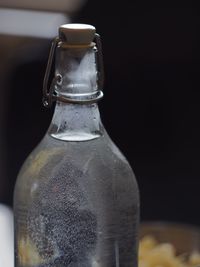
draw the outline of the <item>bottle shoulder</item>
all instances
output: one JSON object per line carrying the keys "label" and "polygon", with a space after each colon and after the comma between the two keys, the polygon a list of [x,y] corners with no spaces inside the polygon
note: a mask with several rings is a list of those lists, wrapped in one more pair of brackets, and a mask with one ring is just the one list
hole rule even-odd
{"label": "bottle shoulder", "polygon": [[80,170],[85,172],[89,169],[94,171],[98,174],[105,170],[111,174],[116,171],[120,174],[126,173],[127,176],[134,176],[133,172],[127,160],[118,148],[112,141],[105,131],[105,134],[99,138],[90,141],[74,142],[65,141],[56,139],[47,134],[45,136],[36,148],[32,152],[28,157],[24,163],[20,171],[19,176],[25,179],[33,177],[41,177],[46,175],[46,173],[54,173],[56,169],[61,169],[65,168],[66,172],[73,168],[76,168]]}
{"label": "bottle shoulder", "polygon": [[[18,177],[15,189],[15,199],[25,199],[38,194],[35,192],[44,192],[45,195],[49,195],[50,192],[57,195],[58,191],[63,197],[67,193],[79,190],[84,193],[82,194],[91,195],[94,200],[97,193],[100,199],[110,199],[110,194],[119,199],[120,199],[120,203],[127,203],[127,197],[132,204],[138,197],[138,188],[135,176],[130,166],[124,156],[110,139],[109,136],[105,135],[97,139],[85,142],[62,142],[47,135],[29,156],[22,167]],[[23,187],[23,194],[21,193]]]}

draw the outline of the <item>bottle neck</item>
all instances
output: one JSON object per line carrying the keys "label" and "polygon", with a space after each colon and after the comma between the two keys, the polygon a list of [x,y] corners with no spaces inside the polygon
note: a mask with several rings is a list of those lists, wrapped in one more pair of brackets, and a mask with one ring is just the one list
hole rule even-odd
{"label": "bottle neck", "polygon": [[55,76],[61,78],[57,86],[56,92],[58,97],[65,97],[69,99],[73,99],[82,101],[92,99],[98,91],[97,80],[97,76],[96,59],[95,54],[96,50],[94,46],[66,47],[61,45],[57,47],[56,58],[56,67]]}
{"label": "bottle neck", "polygon": [[48,133],[53,137],[60,140],[67,141],[85,141],[95,139],[100,137],[103,133],[103,126],[101,122],[98,106],[96,103],[92,104],[72,104],[60,102],[57,102],[55,110],[51,124]]}
{"label": "bottle neck", "polygon": [[[98,93],[97,78],[97,72],[95,56],[95,50],[94,46],[89,46],[85,47],[80,46],[76,47],[59,45],[57,49],[56,56],[56,66],[55,77],[59,77],[61,78],[59,82],[56,86],[57,101],[53,118],[48,133],[53,137],[65,141],[82,141],[91,140],[99,137],[102,135],[103,129],[97,104],[91,102],[95,102],[96,93]],[[59,101],[62,100],[68,100],[70,103],[63,101]],[[78,100],[78,104],[73,102]]]}

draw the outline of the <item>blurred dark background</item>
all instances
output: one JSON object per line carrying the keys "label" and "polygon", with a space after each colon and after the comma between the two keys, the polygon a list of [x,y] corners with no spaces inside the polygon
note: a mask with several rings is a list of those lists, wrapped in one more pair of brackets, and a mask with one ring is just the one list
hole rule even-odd
{"label": "blurred dark background", "polygon": [[[196,224],[200,226],[200,215],[198,211],[200,200],[200,125],[199,121],[200,109],[200,86],[199,82],[200,70],[200,54],[199,50],[200,40],[200,10],[193,5],[191,0],[180,5],[167,1],[157,4],[147,1],[98,1],[88,0],[79,10],[71,15],[71,22],[79,22],[93,24],[102,38],[104,57],[105,75],[104,98],[100,104],[102,119],[107,130],[112,138],[128,159],[136,175],[140,189],[141,197],[141,220],[165,220]],[[12,47],[6,44],[14,41],[12,36],[0,35],[0,42],[7,50],[6,54],[9,59],[9,76],[1,83],[7,89],[1,88],[2,93],[1,97],[2,131],[1,145],[2,169],[0,192],[0,202],[12,205],[13,188],[19,168],[27,156],[44,135],[50,122],[53,110],[46,110],[41,105],[42,93],[42,85],[50,44],[50,38],[45,40],[39,39],[26,38],[26,44],[21,40],[17,53],[17,61],[27,52],[27,58],[12,66]],[[0,70],[6,66],[0,62]],[[26,52],[27,43],[29,48]]]}

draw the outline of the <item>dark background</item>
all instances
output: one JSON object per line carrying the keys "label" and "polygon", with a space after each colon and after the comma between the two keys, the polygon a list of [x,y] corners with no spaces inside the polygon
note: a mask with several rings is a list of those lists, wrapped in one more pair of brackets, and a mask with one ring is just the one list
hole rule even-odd
{"label": "dark background", "polygon": [[[200,108],[199,102],[200,98],[199,85],[200,67],[199,39],[200,27],[200,10],[193,6],[191,1],[180,5],[168,1],[153,5],[152,1],[96,1],[90,0],[73,18],[73,22],[80,22],[93,24],[102,38],[103,46],[105,74],[104,98],[99,105],[104,124],[111,137],[128,159],[136,175],[140,189],[141,197],[141,220],[165,220],[196,224],[200,225],[199,205],[200,201],[200,169],[200,126],[199,122]],[[7,165],[6,170],[7,179],[5,188],[0,196],[0,201],[12,205],[12,196],[15,179],[21,165],[27,156],[43,136],[50,122],[53,110],[46,110],[42,107],[41,100],[42,96],[41,91],[50,42],[46,42],[36,61],[33,54],[31,62],[23,64],[12,72],[9,84],[9,106],[6,118],[7,123],[5,140]]]}

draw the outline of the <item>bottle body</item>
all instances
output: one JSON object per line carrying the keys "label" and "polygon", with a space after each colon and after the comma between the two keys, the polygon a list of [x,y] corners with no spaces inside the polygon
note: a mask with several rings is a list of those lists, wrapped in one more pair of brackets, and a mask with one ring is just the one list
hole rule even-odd
{"label": "bottle body", "polygon": [[47,134],[39,145],[26,161],[19,175],[16,185],[14,199],[15,221],[15,246],[16,260],[15,267],[40,267],[59,266],[115,267],[119,266],[130,267],[137,266],[137,242],[139,210],[138,188],[135,178],[126,160],[105,133],[100,137],[93,140],[81,142],[68,142],[56,139]]}

